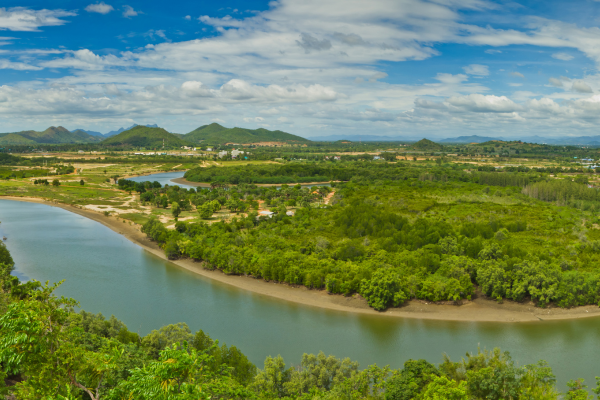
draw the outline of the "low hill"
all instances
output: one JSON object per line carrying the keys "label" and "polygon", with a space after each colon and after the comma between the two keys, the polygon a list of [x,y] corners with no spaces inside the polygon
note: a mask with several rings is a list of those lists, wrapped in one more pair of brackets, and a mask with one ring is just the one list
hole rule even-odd
{"label": "low hill", "polygon": [[[117,130],[108,132],[102,135],[105,137],[110,137],[119,134],[123,132],[131,129],[139,125],[137,124],[133,124],[133,125],[127,128],[124,128],[122,127]],[[149,124],[145,125],[142,126],[144,126],[154,128],[158,128],[158,125],[154,124],[153,125]]]}
{"label": "low hill", "polygon": [[439,143],[480,143],[497,140],[502,140],[501,138],[485,137],[480,136],[476,135],[473,135],[469,136],[462,136],[454,138],[450,138],[444,139],[439,141]]}
{"label": "low hill", "polygon": [[72,132],[76,132],[79,131],[84,132],[91,136],[99,137],[99,138],[103,139],[106,137],[100,132],[94,131],[82,129],[77,129],[72,131]]}
{"label": "low hill", "polygon": [[413,150],[432,151],[437,151],[442,150],[443,146],[430,140],[424,138],[417,142],[411,145],[410,148],[415,149]]}
{"label": "low hill", "polygon": [[168,132],[162,128],[147,127],[138,125],[130,129],[108,138],[101,142],[102,144],[112,146],[117,146],[121,145],[125,146],[142,147],[152,149],[163,149],[163,142],[165,148],[178,148],[189,144],[188,142]]}
{"label": "low hill", "polygon": [[90,143],[99,142],[101,139],[90,135],[85,132],[80,130],[72,132],[61,126],[57,127],[51,127],[42,132],[32,131],[34,130],[9,133],[4,133],[0,134],[0,144],[20,144],[24,145],[45,144],[58,144],[81,143]]}
{"label": "low hill", "polygon": [[0,145],[34,145],[38,143],[34,141],[26,138],[18,134],[14,133],[8,133],[1,137],[0,138]]}
{"label": "low hill", "polygon": [[309,143],[310,140],[291,134],[279,130],[271,131],[261,128],[254,130],[241,128],[237,127],[233,128],[226,128],[216,123],[202,126],[183,136],[188,141],[195,144],[201,143],[218,144],[233,143],[244,144],[264,142],[275,142],[293,144],[302,144]]}

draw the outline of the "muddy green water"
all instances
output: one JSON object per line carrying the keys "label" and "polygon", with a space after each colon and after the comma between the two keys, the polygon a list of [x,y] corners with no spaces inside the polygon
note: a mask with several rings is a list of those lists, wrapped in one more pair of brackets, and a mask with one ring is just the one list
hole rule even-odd
{"label": "muddy green water", "polygon": [[238,347],[260,368],[266,356],[281,354],[288,363],[298,363],[303,352],[323,352],[357,360],[364,366],[374,363],[399,367],[409,358],[424,358],[432,362],[440,362],[444,352],[456,359],[480,346],[490,348],[497,346],[510,351],[520,366],[543,358],[550,363],[559,381],[559,388],[564,389],[568,379],[583,378],[593,386],[594,376],[600,375],[600,318],[528,323],[489,323],[433,321],[389,318],[332,311],[289,303],[235,288],[195,275],[150,254],[99,223],[61,209],[39,204],[0,200],[0,235],[8,238],[6,243],[16,262],[17,273],[21,278],[55,282],[65,279],[58,292],[79,300],[83,309],[108,316],[112,314],[125,322],[130,330],[145,334],[166,324],[185,322],[194,330],[202,329],[215,338]]}

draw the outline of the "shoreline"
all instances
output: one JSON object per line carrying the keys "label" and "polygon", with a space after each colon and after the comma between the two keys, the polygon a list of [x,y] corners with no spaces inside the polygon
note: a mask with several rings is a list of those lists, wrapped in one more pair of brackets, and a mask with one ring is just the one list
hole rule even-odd
{"label": "shoreline", "polygon": [[[299,183],[265,184],[253,184],[259,187],[273,187],[280,186],[285,184],[291,187],[299,184],[302,186],[323,185],[332,183],[329,181],[327,182],[317,182]],[[210,184],[206,183],[198,182],[193,182],[189,181],[184,178],[175,178],[170,181],[180,184],[197,187],[210,188]],[[231,186],[237,186],[236,184]],[[339,181],[334,181],[337,182]]]}
{"label": "shoreline", "polygon": [[337,311],[385,317],[470,322],[524,322],[586,318],[600,316],[600,307],[593,305],[576,307],[571,309],[553,308],[535,308],[532,303],[524,304],[509,301],[499,304],[493,300],[477,298],[472,301],[466,301],[461,305],[433,304],[427,301],[413,300],[398,308],[391,308],[383,312],[376,311],[369,307],[364,299],[357,295],[350,297],[328,294],[323,290],[313,290],[303,287],[293,287],[286,284],[270,282],[246,276],[227,275],[220,271],[203,269],[202,263],[188,259],[168,260],[161,248],[143,234],[139,225],[124,223],[116,217],[106,217],[101,213],[43,199],[30,197],[0,196],[0,199],[43,204],[64,209],[100,223],[129,240],[143,249],[181,268],[216,281],[261,295],[302,305]]}

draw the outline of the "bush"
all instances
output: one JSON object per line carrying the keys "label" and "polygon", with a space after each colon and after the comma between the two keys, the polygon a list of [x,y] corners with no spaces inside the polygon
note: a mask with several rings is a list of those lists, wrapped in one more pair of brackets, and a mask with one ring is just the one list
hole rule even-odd
{"label": "bush", "polygon": [[179,250],[179,248],[175,240],[169,240],[166,244],[164,248],[165,254],[169,260],[174,260],[179,258],[181,254]]}
{"label": "bush", "polygon": [[401,281],[398,275],[394,270],[387,268],[381,268],[374,272],[370,280],[362,280],[360,288],[360,293],[367,301],[370,306],[381,312],[391,306],[397,307],[405,301],[407,297],[401,288]]}

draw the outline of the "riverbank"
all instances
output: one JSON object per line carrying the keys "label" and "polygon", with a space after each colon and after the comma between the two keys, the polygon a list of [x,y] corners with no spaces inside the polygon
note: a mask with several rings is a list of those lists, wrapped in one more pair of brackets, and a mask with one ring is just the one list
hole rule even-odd
{"label": "riverbank", "polygon": [[[175,178],[170,181],[180,184],[197,187],[210,188],[211,184],[198,182],[193,182],[189,181],[184,178]],[[307,183],[291,183],[286,185],[290,186],[294,186],[298,184],[302,186],[326,185],[331,183],[329,182],[309,182]],[[276,187],[284,184],[255,184],[256,186],[263,187]]]}
{"label": "riverbank", "polygon": [[[389,309],[384,312],[378,312],[369,307],[364,299],[357,295],[350,297],[329,294],[320,290],[310,290],[304,287],[293,287],[283,284],[268,282],[250,277],[227,275],[219,271],[204,270],[202,264],[189,259],[169,261],[180,267],[219,282],[261,295],[309,306],[341,311],[391,317],[459,321],[521,322],[547,320],[572,319],[600,316],[600,308],[592,305],[569,309],[553,308],[544,309],[536,308],[531,304],[523,304],[507,301],[502,304],[483,298],[478,298],[458,306],[433,304],[427,302],[414,300],[401,307]],[[0,199],[37,203],[61,208],[98,222],[123,236],[156,256],[166,260],[165,253],[142,233],[140,225],[131,224],[117,217],[106,217],[102,213],[37,198],[1,196]]]}

